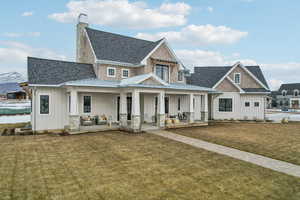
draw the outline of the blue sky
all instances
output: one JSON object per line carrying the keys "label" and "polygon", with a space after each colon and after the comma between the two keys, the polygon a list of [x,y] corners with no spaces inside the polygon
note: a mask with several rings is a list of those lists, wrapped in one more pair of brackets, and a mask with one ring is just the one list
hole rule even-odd
{"label": "blue sky", "polygon": [[63,0],[41,1],[19,0],[2,1],[0,16],[0,72],[18,71],[26,74],[26,56],[33,56],[57,59],[74,60],[75,54],[75,33],[76,17],[79,12],[86,12],[89,16],[88,20],[91,28],[118,33],[150,40],[156,40],[162,37],[166,37],[180,59],[189,67],[206,65],[228,65],[240,60],[244,65],[253,64],[261,65],[271,87],[276,89],[281,83],[294,82],[300,82],[300,28],[299,24],[300,14],[300,1],[296,0],[285,1],[279,0],[218,0],[164,1],[90,0],[79,0],[75,1]]}

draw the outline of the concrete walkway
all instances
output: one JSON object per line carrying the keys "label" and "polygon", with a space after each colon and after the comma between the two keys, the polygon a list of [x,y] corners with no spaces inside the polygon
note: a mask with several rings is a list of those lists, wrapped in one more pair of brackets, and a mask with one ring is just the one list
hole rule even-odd
{"label": "concrete walkway", "polygon": [[254,164],[267,168],[293,176],[300,177],[300,166],[286,162],[273,159],[259,155],[247,152],[242,151],[232,148],[207,142],[201,140],[188,137],[176,134],[166,131],[158,130],[160,131],[147,131],[150,133],[167,138],[190,145],[195,147],[204,149],[213,152],[221,154],[241,160]]}

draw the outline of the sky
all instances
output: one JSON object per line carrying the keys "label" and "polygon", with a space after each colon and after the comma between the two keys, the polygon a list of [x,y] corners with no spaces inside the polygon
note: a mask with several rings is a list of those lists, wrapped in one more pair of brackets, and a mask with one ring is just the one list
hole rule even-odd
{"label": "sky", "polygon": [[143,0],[139,1],[125,0],[53,0],[49,1],[25,0],[10,0],[1,3],[0,22],[0,72],[11,72],[16,71],[26,75],[27,61],[27,56],[75,61],[76,29],[77,17],[80,12],[88,14],[88,21],[91,28],[155,41],[165,37],[177,55],[188,68],[192,70],[194,66],[218,66],[231,65],[238,61],[245,65],[260,65],[263,71],[271,89],[275,90],[283,83],[300,82],[300,0],[294,0],[285,1],[281,0],[172,0],[161,1],[157,0]]}

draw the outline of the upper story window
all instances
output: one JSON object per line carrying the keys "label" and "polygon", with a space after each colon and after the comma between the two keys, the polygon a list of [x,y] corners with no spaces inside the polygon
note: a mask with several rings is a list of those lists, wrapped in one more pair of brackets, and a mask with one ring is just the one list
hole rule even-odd
{"label": "upper story window", "polygon": [[294,95],[295,97],[299,96],[299,90],[294,90]]}
{"label": "upper story window", "polygon": [[245,102],[245,107],[250,107],[250,102]]}
{"label": "upper story window", "polygon": [[128,78],[129,76],[129,69],[122,69],[122,78]]}
{"label": "upper story window", "polygon": [[115,77],[116,75],[116,68],[112,67],[108,67],[107,70],[107,76],[110,77]]}
{"label": "upper story window", "polygon": [[240,84],[241,82],[241,74],[239,73],[235,73],[234,76],[234,81],[236,84]]}
{"label": "upper story window", "polygon": [[178,71],[178,81],[183,81],[183,72],[182,71]]}
{"label": "upper story window", "polygon": [[255,102],[254,105],[255,107],[259,107],[259,102]]}
{"label": "upper story window", "polygon": [[282,96],[286,96],[287,95],[287,91],[285,90],[282,91]]}
{"label": "upper story window", "polygon": [[155,71],[157,76],[163,80],[167,82],[169,82],[169,66],[165,65],[156,65]]}
{"label": "upper story window", "polygon": [[40,95],[40,114],[49,114],[49,95]]}

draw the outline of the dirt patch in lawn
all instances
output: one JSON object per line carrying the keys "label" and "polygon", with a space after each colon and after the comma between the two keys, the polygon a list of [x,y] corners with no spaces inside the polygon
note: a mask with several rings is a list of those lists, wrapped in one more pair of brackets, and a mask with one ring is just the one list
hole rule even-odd
{"label": "dirt patch in lawn", "polygon": [[0,199],[62,199],[66,200],[87,199],[181,199],[270,199],[300,199],[300,179],[224,156],[206,151],[150,134],[132,135],[117,131],[94,134],[68,136],[64,137],[51,135],[0,137]]}
{"label": "dirt patch in lawn", "polygon": [[280,124],[245,123],[218,123],[205,127],[198,127],[172,130],[172,132],[218,144],[235,148],[245,151],[255,153],[276,159],[281,160],[300,165],[300,123]]}

